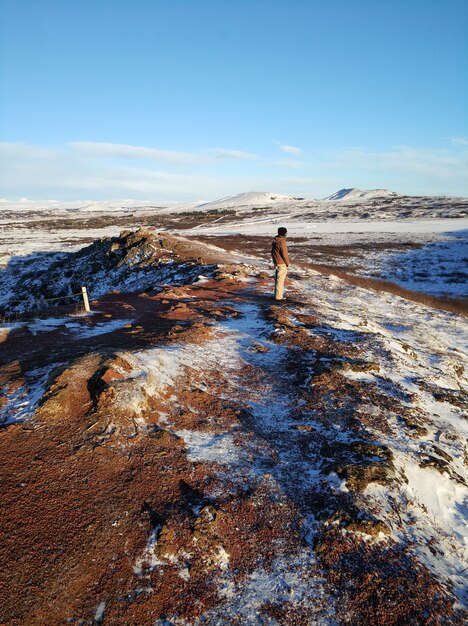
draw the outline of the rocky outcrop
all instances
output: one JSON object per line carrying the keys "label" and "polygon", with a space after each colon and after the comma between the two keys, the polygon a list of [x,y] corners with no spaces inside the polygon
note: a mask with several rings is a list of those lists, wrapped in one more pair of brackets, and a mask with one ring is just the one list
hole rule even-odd
{"label": "rocky outcrop", "polygon": [[[136,292],[159,289],[161,284],[179,285],[192,283],[200,274],[211,274],[217,268],[213,264],[205,265],[190,255],[190,250],[177,239],[152,233],[148,229],[141,228],[136,231],[124,231],[117,237],[105,237],[74,253],[57,255],[51,253],[49,265],[43,259],[40,266],[36,268],[33,260],[25,260],[22,265],[17,263],[11,273],[10,280],[10,296],[2,304],[4,316],[12,315],[16,312],[32,311],[65,304],[81,302],[81,287],[86,285],[90,299],[99,297],[113,290]],[[2,281],[6,284],[8,280],[8,270],[3,270]],[[21,281],[16,280],[20,273]]]}

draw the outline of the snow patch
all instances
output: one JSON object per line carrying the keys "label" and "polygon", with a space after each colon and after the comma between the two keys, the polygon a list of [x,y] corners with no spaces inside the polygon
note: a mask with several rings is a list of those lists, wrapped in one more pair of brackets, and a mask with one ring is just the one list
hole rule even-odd
{"label": "snow patch", "polygon": [[25,383],[13,392],[3,392],[6,403],[0,406],[0,425],[7,425],[27,420],[32,417],[37,407],[45,392],[51,372],[60,364],[54,364],[54,365],[29,371],[25,375]]}
{"label": "snow patch", "polygon": [[97,624],[99,624],[102,622],[104,615],[106,606],[106,602],[102,601],[97,607],[95,613],[94,619]]}
{"label": "snow patch", "polygon": [[143,576],[146,572],[154,570],[156,567],[165,564],[156,555],[155,551],[157,546],[157,538],[161,530],[162,526],[159,525],[152,529],[143,553],[137,560],[133,568],[134,573],[138,576]]}
{"label": "snow patch", "polygon": [[232,435],[226,433],[215,435],[196,431],[186,430],[178,430],[173,432],[183,439],[187,447],[188,458],[193,461],[197,461],[214,462],[229,465],[236,465],[239,461],[239,453],[234,443]]}
{"label": "snow patch", "polygon": [[450,534],[455,533],[468,548],[468,487],[450,478],[449,473],[441,473],[432,468],[423,468],[407,459],[401,462],[405,475],[408,480],[407,489],[410,498],[418,503],[433,520]]}

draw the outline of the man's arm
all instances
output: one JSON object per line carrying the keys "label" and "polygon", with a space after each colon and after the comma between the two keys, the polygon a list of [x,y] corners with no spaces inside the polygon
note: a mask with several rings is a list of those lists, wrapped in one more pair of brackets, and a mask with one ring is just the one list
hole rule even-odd
{"label": "man's arm", "polygon": [[289,259],[286,241],[285,238],[281,243],[280,253],[287,267],[288,266],[289,268]]}

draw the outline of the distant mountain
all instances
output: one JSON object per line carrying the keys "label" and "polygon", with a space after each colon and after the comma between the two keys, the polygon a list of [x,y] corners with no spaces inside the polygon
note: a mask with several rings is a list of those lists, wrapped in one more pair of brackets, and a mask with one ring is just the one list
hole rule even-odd
{"label": "distant mountain", "polygon": [[239,194],[204,203],[201,203],[196,206],[197,209],[221,209],[255,207],[261,207],[274,206],[283,203],[304,199],[285,195],[268,192],[245,192]]}
{"label": "distant mountain", "polygon": [[400,195],[395,192],[384,189],[362,190],[355,188],[344,188],[327,197],[323,200],[335,201],[346,200],[344,201],[365,200],[371,200],[376,198],[397,197]]}
{"label": "distant mountain", "polygon": [[56,215],[59,211],[68,212],[109,213],[118,213],[136,210],[153,209],[162,209],[169,208],[178,204],[174,202],[127,199],[103,200],[94,201],[90,200],[65,201],[52,199],[46,200],[31,200],[24,198],[17,200],[11,200],[0,198],[0,211],[6,210],[10,211],[47,210],[53,210]]}

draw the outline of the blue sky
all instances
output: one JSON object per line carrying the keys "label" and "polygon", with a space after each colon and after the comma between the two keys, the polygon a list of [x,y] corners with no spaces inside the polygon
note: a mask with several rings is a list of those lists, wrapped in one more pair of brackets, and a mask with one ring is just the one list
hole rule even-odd
{"label": "blue sky", "polygon": [[460,0],[0,0],[1,32],[0,54],[2,93],[0,104],[2,173],[0,195],[6,198],[65,199],[137,198],[186,201],[213,198],[253,190],[321,198],[343,187],[388,188],[402,193],[468,195],[468,2]]}

